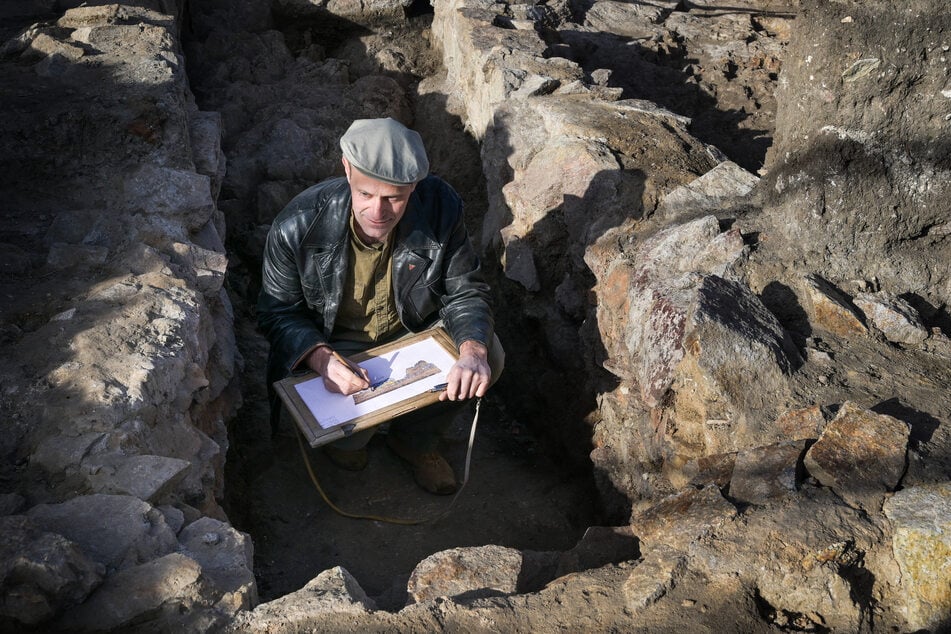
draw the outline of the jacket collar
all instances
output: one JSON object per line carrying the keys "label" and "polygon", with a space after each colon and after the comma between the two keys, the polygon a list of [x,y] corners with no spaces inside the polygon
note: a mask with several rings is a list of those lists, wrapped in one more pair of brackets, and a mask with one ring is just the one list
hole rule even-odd
{"label": "jacket collar", "polygon": [[349,186],[345,177],[340,177],[335,181],[331,181],[326,188],[322,188],[318,198],[310,203],[315,213],[300,243],[302,247],[312,248],[319,250],[332,250],[346,239],[349,229],[349,220],[350,210],[352,206]]}
{"label": "jacket collar", "polygon": [[409,250],[430,250],[439,249],[440,246],[432,226],[427,222],[420,211],[421,205],[418,195],[415,191],[411,196],[407,210],[403,217],[396,227],[397,235],[397,240],[396,244]]}
{"label": "jacket collar", "polygon": [[[352,203],[349,186],[345,178],[340,178],[338,183],[334,183],[323,193],[322,200],[318,200],[314,206],[317,215],[308,227],[301,241],[302,247],[331,251],[345,243],[348,237]],[[396,227],[396,246],[410,250],[436,250],[441,248],[434,229],[421,212],[422,204],[416,191],[411,196],[406,212]]]}

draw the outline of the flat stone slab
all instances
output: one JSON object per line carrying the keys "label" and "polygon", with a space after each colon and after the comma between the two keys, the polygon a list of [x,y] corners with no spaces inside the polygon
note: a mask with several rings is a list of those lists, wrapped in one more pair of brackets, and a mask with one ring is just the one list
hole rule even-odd
{"label": "flat stone slab", "polygon": [[166,523],[163,514],[157,509],[137,498],[121,495],[94,494],[76,497],[59,504],[43,504],[32,507],[26,514],[45,530],[60,534],[80,545],[87,555],[110,568],[119,569],[135,565],[174,551],[179,545],[176,537]]}
{"label": "flat stone slab", "polygon": [[151,503],[156,502],[162,495],[173,487],[183,478],[191,463],[183,459],[151,455],[135,455],[121,458],[111,465],[103,465],[87,477],[91,485],[100,492],[131,495]]}
{"label": "flat stone slab", "polygon": [[907,464],[906,452],[910,431],[908,424],[895,418],[866,410],[847,400],[842,406],[837,416],[827,425],[819,439],[809,450],[803,461],[809,473],[825,486],[830,486],[845,502],[876,513],[886,492],[894,490],[899,483]]}
{"label": "flat stone slab", "polygon": [[518,550],[496,545],[489,545],[481,547],[459,548],[442,551],[429,556],[417,565],[410,577],[408,584],[408,593],[412,601],[419,602],[431,600],[441,596],[455,596],[466,592],[481,591],[497,594],[510,594],[516,592],[523,559],[522,553]]}
{"label": "flat stone slab", "polygon": [[798,468],[800,460],[806,449],[807,441],[803,440],[781,442],[740,452],[737,455],[730,486],[730,497],[736,500],[752,504],[766,504],[769,500],[796,493],[798,486]]}
{"label": "flat stone slab", "polygon": [[731,202],[746,196],[759,181],[759,178],[731,161],[724,161],[692,182],[673,190],[664,197],[658,210],[664,217],[673,219],[692,212],[715,212]]}
{"label": "flat stone slab", "polygon": [[810,322],[818,328],[842,337],[846,337],[867,334],[867,328],[857,309],[852,306],[850,298],[826,280],[813,273],[804,278],[802,285],[806,300],[804,304],[808,314]]}

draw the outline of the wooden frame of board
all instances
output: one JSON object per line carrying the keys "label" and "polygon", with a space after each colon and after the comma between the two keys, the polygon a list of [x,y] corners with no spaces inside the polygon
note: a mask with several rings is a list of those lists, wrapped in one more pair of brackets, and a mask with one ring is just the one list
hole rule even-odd
{"label": "wooden frame of board", "polygon": [[[315,372],[289,377],[274,383],[274,388],[305,438],[311,447],[317,447],[334,441],[437,402],[440,394],[427,388],[418,394],[326,428],[321,425],[317,417],[298,392],[297,385],[314,380],[322,380]],[[454,359],[458,359],[458,353],[452,340],[443,328],[437,327],[401,338],[397,340],[348,357],[349,359],[358,363],[393,352],[423,341],[430,337]]]}

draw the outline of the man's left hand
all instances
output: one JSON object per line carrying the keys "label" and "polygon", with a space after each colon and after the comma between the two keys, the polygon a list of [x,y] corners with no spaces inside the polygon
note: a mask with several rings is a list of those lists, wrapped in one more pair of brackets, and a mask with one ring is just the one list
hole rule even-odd
{"label": "man's left hand", "polygon": [[475,397],[482,397],[490,386],[491,376],[491,370],[487,358],[488,352],[486,346],[475,341],[466,341],[460,347],[460,357],[448,373],[446,390],[439,395],[439,400],[463,400]]}

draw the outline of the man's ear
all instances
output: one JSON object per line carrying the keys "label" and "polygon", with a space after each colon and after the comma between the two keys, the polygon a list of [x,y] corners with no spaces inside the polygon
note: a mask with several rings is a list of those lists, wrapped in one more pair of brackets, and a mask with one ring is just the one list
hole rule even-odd
{"label": "man's ear", "polygon": [[342,164],[343,164],[347,180],[350,181],[351,167],[349,163],[345,157],[341,157]]}

